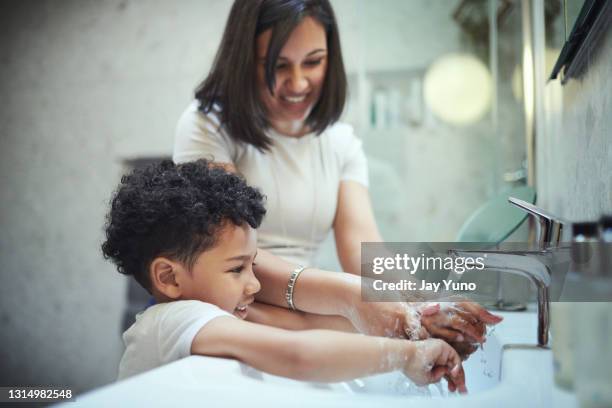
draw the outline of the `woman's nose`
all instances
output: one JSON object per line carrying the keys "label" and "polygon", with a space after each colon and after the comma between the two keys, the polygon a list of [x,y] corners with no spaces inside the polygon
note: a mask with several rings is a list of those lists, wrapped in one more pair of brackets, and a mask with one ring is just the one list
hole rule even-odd
{"label": "woman's nose", "polygon": [[298,94],[303,93],[308,87],[308,79],[304,73],[301,68],[298,67],[293,69],[289,78],[288,79],[288,89],[291,93]]}

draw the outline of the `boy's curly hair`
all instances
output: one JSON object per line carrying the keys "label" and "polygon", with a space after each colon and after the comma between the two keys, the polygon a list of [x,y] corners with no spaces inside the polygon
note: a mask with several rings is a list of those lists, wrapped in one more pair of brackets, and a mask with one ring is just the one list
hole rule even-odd
{"label": "boy's curly hair", "polygon": [[111,200],[111,207],[106,219],[105,231],[107,240],[101,246],[104,258],[112,260],[120,273],[133,276],[147,291],[152,292],[148,271],[151,262],[159,255],[184,263],[190,270],[201,252],[215,245],[218,233],[228,221],[240,227],[246,222],[255,229],[259,226],[265,213],[262,194],[256,189],[247,185],[244,179],[204,160],[177,165],[168,160],[132,172],[122,177],[121,182]]}

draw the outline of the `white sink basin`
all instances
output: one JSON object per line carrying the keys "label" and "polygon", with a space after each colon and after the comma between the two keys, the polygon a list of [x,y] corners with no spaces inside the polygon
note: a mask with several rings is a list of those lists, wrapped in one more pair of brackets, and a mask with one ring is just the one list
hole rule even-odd
{"label": "white sink basin", "polygon": [[80,406],[203,406],[286,406],[371,407],[380,406],[405,408],[410,401],[421,407],[494,407],[578,407],[573,395],[564,395],[553,387],[552,356],[550,350],[535,348],[537,318],[535,313],[503,313],[504,319],[490,335],[482,350],[478,351],[464,364],[469,395],[449,395],[438,386],[430,386],[424,391],[408,386],[402,374],[396,373],[372,376],[349,382],[320,384],[296,381],[263,373],[234,360],[199,356],[193,356],[77,397],[77,401],[69,403],[69,407]]}

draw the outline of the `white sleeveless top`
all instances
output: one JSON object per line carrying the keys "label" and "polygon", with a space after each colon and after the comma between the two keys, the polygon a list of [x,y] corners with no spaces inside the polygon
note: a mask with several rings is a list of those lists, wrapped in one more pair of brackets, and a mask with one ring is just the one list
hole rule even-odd
{"label": "white sleeveless top", "polygon": [[193,101],[178,120],[174,144],[173,161],[179,163],[205,158],[221,163],[232,163],[250,185],[258,188],[267,198],[265,204],[267,212],[262,224],[258,231],[258,246],[295,263],[311,266],[318,247],[330,232],[335,216],[340,182],[346,180],[356,181],[367,187],[368,181],[367,164],[361,141],[355,136],[350,125],[338,123],[331,126],[318,136],[313,133],[297,138],[282,135],[271,129],[266,133],[274,141],[270,151],[261,152],[252,145],[234,141],[228,135],[215,113],[204,114],[198,110],[198,101]]}

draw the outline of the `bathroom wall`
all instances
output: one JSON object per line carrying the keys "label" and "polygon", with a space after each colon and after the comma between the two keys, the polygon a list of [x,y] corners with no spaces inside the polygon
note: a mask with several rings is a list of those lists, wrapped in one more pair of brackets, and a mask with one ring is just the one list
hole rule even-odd
{"label": "bathroom wall", "polygon": [[[106,0],[7,0],[0,2],[0,51],[0,94],[4,102],[0,115],[0,219],[3,233],[0,237],[1,283],[0,294],[0,385],[54,384],[71,386],[79,392],[114,381],[121,352],[120,321],[125,304],[125,281],[99,253],[108,198],[123,172],[122,161],[133,157],[170,155],[175,122],[212,61],[232,0]],[[375,207],[388,237],[420,240],[451,239],[462,222],[490,191],[489,146],[492,137],[487,119],[462,131],[428,118],[422,128],[406,133],[381,132],[360,135],[369,147],[396,141],[401,149],[391,169],[371,151]],[[442,7],[443,2],[386,0],[386,8],[360,9],[356,0],[334,0],[348,69],[352,74],[360,63],[367,60],[373,69],[399,69],[422,68],[440,53],[459,48],[456,28],[450,21],[451,6]],[[400,217],[404,230],[389,229],[396,220]],[[436,26],[423,16],[447,20]],[[401,35],[396,31],[403,27],[408,31]]]}
{"label": "bathroom wall", "polygon": [[[502,182],[502,173],[519,171],[525,153],[522,99],[513,92],[513,73],[520,70],[521,44],[522,39],[520,2],[515,4],[505,15],[495,37],[498,66],[493,99],[498,120],[493,119],[493,107],[477,122],[460,126],[446,123],[433,115],[421,100],[419,120],[406,120],[407,108],[414,109],[414,104],[403,104],[398,107],[404,117],[399,125],[380,128],[370,123],[374,96],[377,88],[386,92],[399,91],[404,97],[412,82],[422,83],[427,68],[439,57],[454,53],[472,54],[489,66],[489,39],[486,33],[479,43],[468,40],[453,15],[459,2],[386,0],[382,8],[378,2],[359,1],[353,11],[357,18],[368,22],[361,34],[364,47],[353,54],[357,59],[354,65],[358,70],[354,75],[362,74],[367,82],[365,86],[354,78],[352,100],[345,118],[353,123],[364,143],[370,170],[370,189],[375,215],[383,237],[386,241],[454,241],[462,225],[475,210],[494,195],[510,188],[511,184]],[[317,260],[320,266],[331,269],[339,268],[331,235],[321,250]],[[480,3],[486,8],[482,12],[487,13],[488,3]],[[366,96],[357,94],[365,88]],[[498,6],[502,3],[491,1]]]}
{"label": "bathroom wall", "polygon": [[603,213],[612,214],[612,82],[609,77],[612,70],[612,30],[608,29],[594,54],[590,56],[587,73],[579,80],[572,79],[562,87],[558,80],[548,82],[545,87],[544,124],[545,133],[536,140],[537,162],[537,188],[540,198],[540,204],[552,212],[571,221],[590,220],[596,219]]}
{"label": "bathroom wall", "polygon": [[190,99],[194,87],[210,64],[222,31],[223,16],[227,15],[231,2],[227,0],[138,1],[52,0],[0,1],[0,24],[3,34],[0,38],[0,92],[4,105],[0,112],[0,154],[1,218],[0,251],[2,284],[0,288],[0,385],[50,384],[67,385],[81,391],[114,381],[121,352],[120,319],[124,306],[125,280],[101,255],[102,227],[109,197],[122,172],[121,160],[134,156],[170,154],[175,121]]}

